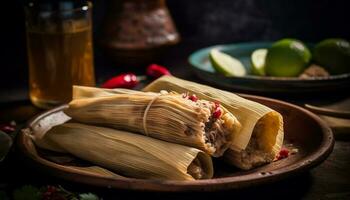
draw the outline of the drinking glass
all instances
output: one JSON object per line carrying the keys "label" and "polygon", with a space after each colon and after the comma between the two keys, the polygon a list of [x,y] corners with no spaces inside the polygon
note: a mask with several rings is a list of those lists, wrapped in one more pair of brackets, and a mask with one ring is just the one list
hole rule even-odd
{"label": "drinking glass", "polygon": [[72,86],[77,85],[94,86],[95,82],[93,62],[92,33],[92,4],[87,1],[69,1],[37,1],[41,3],[30,2],[25,8],[27,44],[29,71],[29,92],[30,98],[33,104],[41,108],[50,108],[70,101],[72,97]]}

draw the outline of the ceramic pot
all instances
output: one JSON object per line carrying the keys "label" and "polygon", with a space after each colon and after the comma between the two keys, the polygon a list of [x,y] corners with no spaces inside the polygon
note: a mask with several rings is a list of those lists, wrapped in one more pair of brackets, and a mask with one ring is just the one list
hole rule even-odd
{"label": "ceramic pot", "polygon": [[107,6],[107,13],[103,33],[100,42],[107,52],[116,63],[135,65],[147,64],[151,62],[155,62],[168,47],[178,43],[180,38],[166,5],[165,0],[111,0]]}

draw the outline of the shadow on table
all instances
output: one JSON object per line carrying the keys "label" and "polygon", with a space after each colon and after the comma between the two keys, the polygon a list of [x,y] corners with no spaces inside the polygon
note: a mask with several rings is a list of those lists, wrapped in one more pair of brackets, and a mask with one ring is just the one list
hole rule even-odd
{"label": "shadow on table", "polygon": [[269,198],[274,199],[301,199],[308,191],[312,182],[312,178],[308,172],[303,174],[280,181],[275,183],[252,187],[244,189],[238,189],[225,191],[213,192],[194,192],[174,193],[152,192],[142,192],[126,191],[111,189],[101,189],[91,188],[91,191],[95,191],[97,194],[105,199],[135,199],[141,197],[147,199],[157,200],[159,199],[166,200],[179,199],[183,200],[206,199],[216,200],[221,199],[265,199]]}

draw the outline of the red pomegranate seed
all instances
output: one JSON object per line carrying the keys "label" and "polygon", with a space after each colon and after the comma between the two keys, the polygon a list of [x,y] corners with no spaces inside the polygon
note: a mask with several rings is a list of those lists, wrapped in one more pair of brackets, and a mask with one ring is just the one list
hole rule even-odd
{"label": "red pomegranate seed", "polygon": [[289,155],[289,150],[284,148],[282,149],[281,150],[277,156],[277,160],[284,159],[282,158],[287,158]]}
{"label": "red pomegranate seed", "polygon": [[215,120],[216,119],[220,118],[220,117],[222,113],[222,111],[220,107],[217,107],[213,113],[212,116]]}
{"label": "red pomegranate seed", "polygon": [[193,95],[189,96],[189,99],[194,102],[197,102],[198,98],[194,93]]}

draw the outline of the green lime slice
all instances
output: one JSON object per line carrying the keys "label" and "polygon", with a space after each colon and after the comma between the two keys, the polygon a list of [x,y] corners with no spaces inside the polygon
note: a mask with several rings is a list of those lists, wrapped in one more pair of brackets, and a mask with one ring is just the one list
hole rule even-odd
{"label": "green lime slice", "polygon": [[243,64],[237,59],[216,49],[214,49],[210,51],[209,58],[211,62],[212,65],[216,71],[225,75],[226,76],[245,76],[246,74],[246,70]]}
{"label": "green lime slice", "polygon": [[252,53],[251,57],[252,69],[252,71],[254,75],[264,76],[265,74],[265,61],[268,50],[266,49],[257,49]]}

